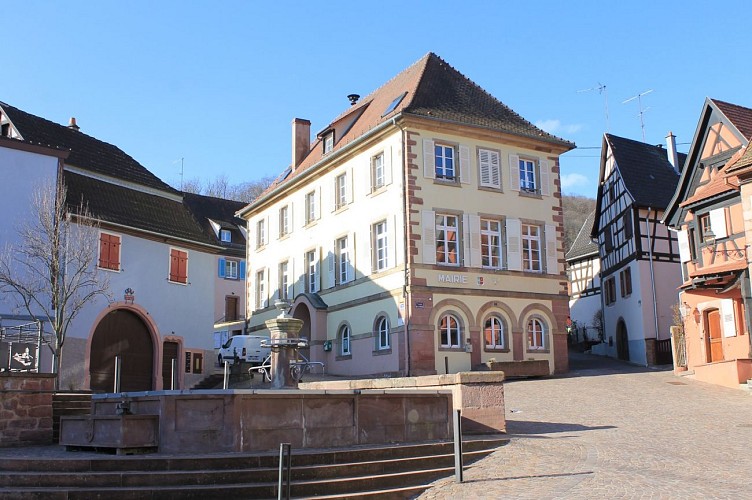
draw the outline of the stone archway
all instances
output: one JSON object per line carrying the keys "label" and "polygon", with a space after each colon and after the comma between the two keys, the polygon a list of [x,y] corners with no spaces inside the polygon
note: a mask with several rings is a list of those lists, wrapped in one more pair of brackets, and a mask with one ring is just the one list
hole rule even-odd
{"label": "stone archway", "polygon": [[89,365],[90,387],[92,391],[112,392],[114,387],[114,375],[115,357],[120,356],[122,365],[120,391],[143,391],[154,390],[154,353],[155,349],[149,327],[136,312],[126,309],[114,309],[101,318],[93,333],[90,346]]}

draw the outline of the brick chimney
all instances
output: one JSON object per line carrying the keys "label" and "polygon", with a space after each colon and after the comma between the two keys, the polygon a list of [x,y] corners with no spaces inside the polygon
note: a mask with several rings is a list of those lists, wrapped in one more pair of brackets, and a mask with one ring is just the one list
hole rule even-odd
{"label": "brick chimney", "polygon": [[292,123],[292,170],[294,171],[300,164],[308,154],[310,151],[310,132],[311,122],[308,120],[299,118],[295,118]]}
{"label": "brick chimney", "polygon": [[679,165],[678,156],[676,149],[676,144],[675,137],[670,130],[666,137],[667,145],[667,152],[668,160],[677,172],[677,173],[681,173],[681,166]]}
{"label": "brick chimney", "polygon": [[80,128],[77,124],[76,122],[76,118],[75,117],[71,117],[68,125],[68,129],[69,128],[77,131],[81,129]]}

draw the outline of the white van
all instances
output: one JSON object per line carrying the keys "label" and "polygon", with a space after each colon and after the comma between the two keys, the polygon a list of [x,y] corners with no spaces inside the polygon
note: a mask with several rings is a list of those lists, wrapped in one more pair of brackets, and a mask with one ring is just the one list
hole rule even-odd
{"label": "white van", "polygon": [[265,359],[271,352],[270,347],[261,347],[261,342],[269,339],[269,337],[257,335],[236,335],[231,337],[220,349],[218,355],[218,361],[221,366],[226,361],[233,365],[236,357],[242,362],[246,362],[255,365],[261,365]]}

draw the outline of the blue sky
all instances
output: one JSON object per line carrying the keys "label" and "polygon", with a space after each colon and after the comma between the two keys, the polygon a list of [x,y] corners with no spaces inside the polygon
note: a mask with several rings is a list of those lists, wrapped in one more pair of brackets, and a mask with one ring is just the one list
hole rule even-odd
{"label": "blue sky", "polygon": [[549,1],[527,2],[465,0],[461,2],[392,0],[364,3],[334,0],[322,2],[182,1],[139,1],[120,2],[12,0],[3,4],[0,100],[62,124],[74,115],[84,132],[119,146],[165,181],[179,187],[181,157],[186,179],[225,176],[235,183],[278,174],[290,163],[291,119],[308,118],[317,132],[348,106],[347,93],[366,95],[431,50],[528,120],[577,144],[579,148],[561,157],[563,192],[595,197],[601,140],[607,126],[604,97],[608,102],[608,132],[625,137],[642,140],[638,101],[622,104],[623,100],[652,89],[642,98],[646,143],[662,144],[669,129],[676,134],[680,152],[688,149],[706,96],[751,107],[749,57],[752,33],[745,25],[752,12],[752,1],[730,0],[715,8],[710,1]]}

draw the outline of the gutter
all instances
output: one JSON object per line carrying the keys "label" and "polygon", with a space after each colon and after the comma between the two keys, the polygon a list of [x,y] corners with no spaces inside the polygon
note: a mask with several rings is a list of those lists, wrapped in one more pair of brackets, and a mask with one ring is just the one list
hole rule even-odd
{"label": "gutter", "polygon": [[[659,339],[659,334],[657,310],[657,305],[655,281],[653,256],[652,245],[652,241],[650,235],[651,231],[650,224],[650,216],[652,208],[648,206],[647,228],[648,246],[648,250],[650,266],[651,287],[653,303],[654,324],[655,332],[655,337],[656,343]],[[656,215],[657,217],[657,210]]]}

